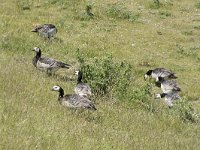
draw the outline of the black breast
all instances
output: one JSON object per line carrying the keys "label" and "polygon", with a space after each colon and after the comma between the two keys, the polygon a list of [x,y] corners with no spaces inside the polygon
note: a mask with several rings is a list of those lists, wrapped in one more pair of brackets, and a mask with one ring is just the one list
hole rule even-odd
{"label": "black breast", "polygon": [[38,61],[40,57],[37,55],[32,59],[32,63],[36,68],[37,66],[37,61]]}

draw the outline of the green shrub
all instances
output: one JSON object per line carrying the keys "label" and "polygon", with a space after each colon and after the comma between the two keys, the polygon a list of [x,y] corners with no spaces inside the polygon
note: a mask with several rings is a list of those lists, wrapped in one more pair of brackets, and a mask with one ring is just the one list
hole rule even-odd
{"label": "green shrub", "polygon": [[77,53],[77,57],[80,64],[80,67],[84,74],[83,75],[83,80],[89,84],[93,90],[94,95],[102,95],[106,94],[110,96],[119,97],[117,98],[124,96],[126,93],[131,84],[131,77],[132,79],[131,70],[131,65],[125,61],[115,62],[114,62],[111,53],[106,56],[102,58],[94,58],[94,61],[90,63],[85,62],[85,57],[78,49]]}
{"label": "green shrub", "polygon": [[76,18],[83,21],[84,19],[84,21],[88,21],[94,18],[94,14],[91,12],[92,8],[92,5],[88,4],[87,6],[86,4],[85,10],[86,11],[82,13]]}
{"label": "green shrub", "polygon": [[133,14],[131,11],[127,10],[127,8],[121,5],[118,5],[117,4],[110,6],[107,10],[107,16],[110,17],[114,18],[115,19],[124,19],[129,21],[133,21],[131,22],[138,20],[139,16],[139,14]]}
{"label": "green shrub", "polygon": [[184,96],[184,98],[176,102],[173,109],[174,109],[175,113],[179,115],[179,118],[185,122],[198,122],[199,120],[199,116],[200,114],[196,112],[195,111],[192,107],[188,102],[188,101]]}
{"label": "green shrub", "polygon": [[152,94],[152,85],[150,84],[145,84],[147,85],[139,86],[133,85],[131,90],[130,93],[129,97],[129,101],[138,105],[138,104],[143,108],[151,112],[154,112],[155,109],[153,105],[151,96]]}
{"label": "green shrub", "polygon": [[198,9],[200,9],[200,3],[199,1],[196,5],[195,3],[195,7]]}
{"label": "green shrub", "polygon": [[77,50],[77,57],[79,64],[80,62],[80,67],[83,72],[83,80],[90,85],[93,90],[94,95],[98,96],[102,96],[102,95],[111,97],[112,98],[116,98],[119,100],[135,105],[139,105],[143,108],[151,112],[155,111],[154,110],[154,106],[152,104],[152,100],[151,95],[152,91],[152,85],[150,84],[139,86],[135,84],[132,73],[133,72],[132,67],[128,62],[124,61],[117,62],[113,60],[113,58],[111,54],[107,54],[107,56],[100,58],[94,58],[92,62],[86,62],[87,56],[84,54],[79,51],[81,50]]}
{"label": "green shrub", "polygon": [[200,30],[200,25],[197,25],[193,27],[195,28],[193,29]]}
{"label": "green shrub", "polygon": [[32,5],[32,1],[24,0],[19,0],[21,1],[16,1],[16,3],[18,10],[30,10]]}
{"label": "green shrub", "polygon": [[153,9],[159,9],[161,6],[162,5],[159,0],[153,0],[153,4],[152,1],[150,4],[149,2],[148,8]]}
{"label": "green shrub", "polygon": [[186,48],[183,46],[178,44],[176,45],[177,49],[177,53],[182,54],[179,56],[184,56],[188,57],[189,56],[197,58],[197,55],[196,50],[199,48],[197,47]]}

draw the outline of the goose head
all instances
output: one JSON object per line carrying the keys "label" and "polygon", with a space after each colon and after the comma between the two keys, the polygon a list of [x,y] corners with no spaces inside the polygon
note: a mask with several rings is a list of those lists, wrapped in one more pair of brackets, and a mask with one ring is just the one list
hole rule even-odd
{"label": "goose head", "polygon": [[57,85],[56,85],[52,87],[52,91],[60,91],[61,87]]}
{"label": "goose head", "polygon": [[33,51],[35,51],[37,53],[41,52],[40,48],[38,47],[34,47]]}
{"label": "goose head", "polygon": [[80,71],[78,70],[79,71],[75,71],[75,75],[77,75],[77,77]]}
{"label": "goose head", "polygon": [[52,87],[52,91],[56,91],[59,92],[59,101],[61,97],[62,99],[64,95],[64,91],[60,86],[56,85]]}
{"label": "goose head", "polygon": [[144,76],[145,81],[146,80],[150,78],[151,78],[152,72],[154,70],[149,70],[149,72],[148,70]]}
{"label": "goose head", "polygon": [[155,94],[155,97],[156,99],[165,97],[166,95],[166,93],[161,93],[163,94]]}
{"label": "goose head", "polygon": [[75,71],[75,75],[79,76],[78,77],[77,81],[80,82],[81,82],[82,78],[82,73],[79,69],[78,71]]}
{"label": "goose head", "polygon": [[39,30],[42,26],[38,24],[34,25],[36,26],[30,31],[33,32],[38,32],[38,28]]}

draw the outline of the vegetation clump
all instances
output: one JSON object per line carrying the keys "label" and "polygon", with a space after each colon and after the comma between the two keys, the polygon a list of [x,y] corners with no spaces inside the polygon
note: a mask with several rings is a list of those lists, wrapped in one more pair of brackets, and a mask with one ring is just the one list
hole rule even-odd
{"label": "vegetation clump", "polygon": [[127,20],[133,22],[138,20],[139,18],[139,14],[135,14],[128,10],[127,9],[125,6],[117,4],[113,4],[115,5],[112,5],[109,7],[108,8],[106,12],[107,12],[107,16],[110,17],[114,18],[115,19],[120,19]]}
{"label": "vegetation clump", "polygon": [[101,95],[106,94],[112,96],[122,96],[126,95],[126,93],[131,84],[132,77],[131,73],[131,69],[132,69],[131,65],[125,61],[115,62],[114,61],[112,55],[110,54],[102,58],[95,58],[91,63],[87,63],[83,54],[82,55],[78,49],[77,53],[77,57],[80,64],[81,69],[84,73],[84,79],[86,83],[90,84],[92,89],[95,90],[92,92],[97,95]]}

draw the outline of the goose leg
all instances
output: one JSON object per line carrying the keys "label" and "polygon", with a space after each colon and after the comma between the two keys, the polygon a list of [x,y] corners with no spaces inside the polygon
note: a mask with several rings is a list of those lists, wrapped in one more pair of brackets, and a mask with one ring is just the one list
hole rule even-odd
{"label": "goose leg", "polygon": [[52,76],[52,72],[51,69],[47,69],[47,72],[48,76]]}

